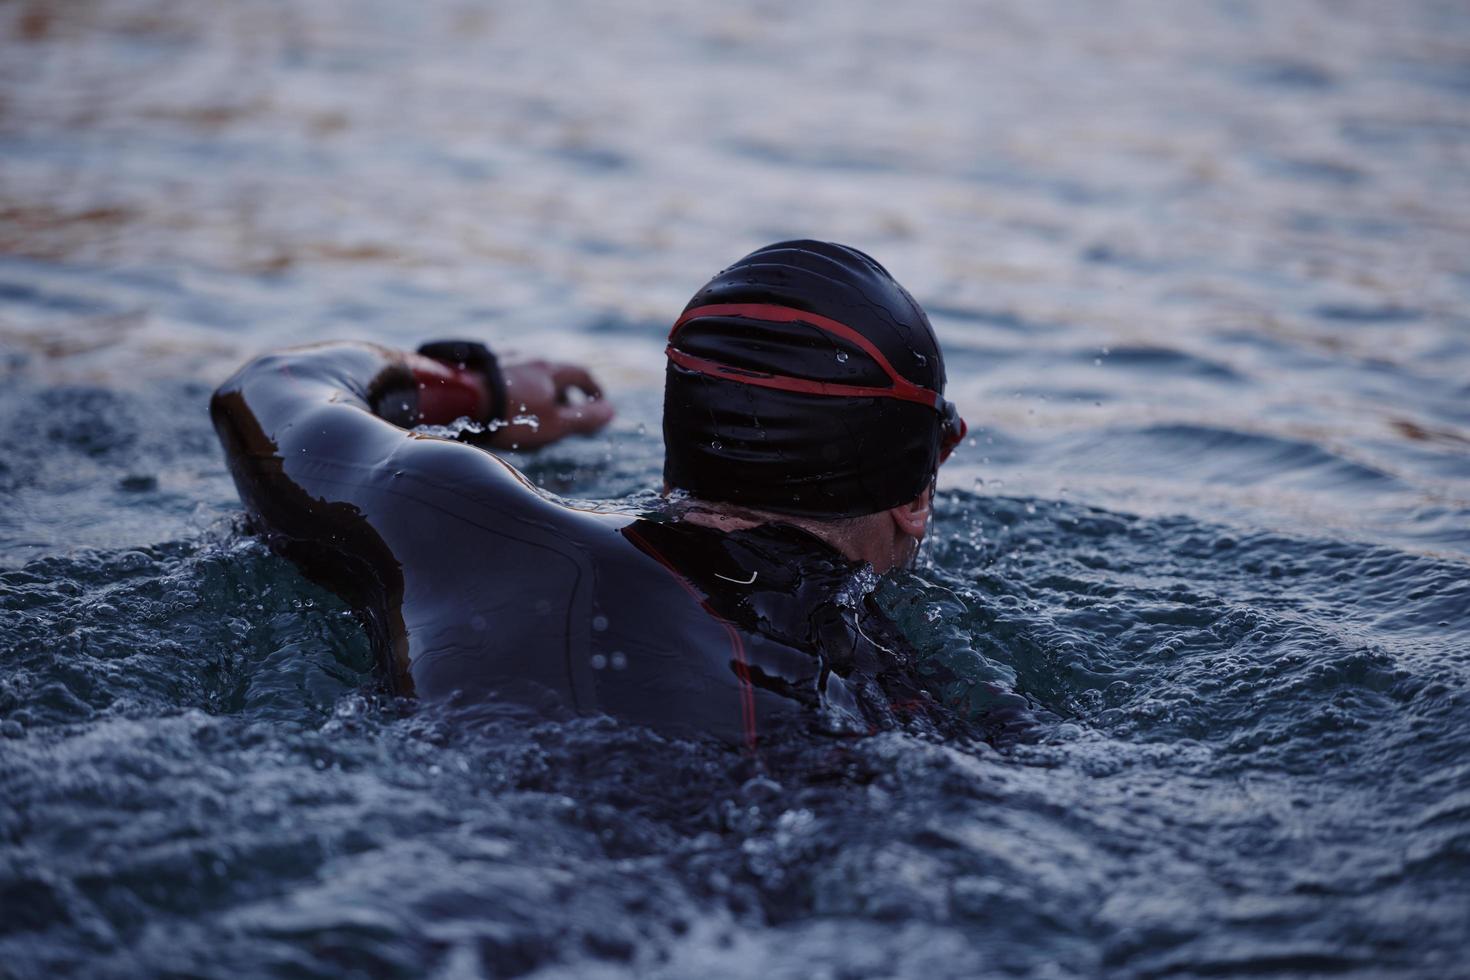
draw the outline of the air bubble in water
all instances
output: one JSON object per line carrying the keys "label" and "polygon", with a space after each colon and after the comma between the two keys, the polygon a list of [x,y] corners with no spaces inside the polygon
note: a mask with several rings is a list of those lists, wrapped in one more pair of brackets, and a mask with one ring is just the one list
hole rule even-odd
{"label": "air bubble in water", "polygon": [[846,351],[838,350],[836,354],[836,360],[840,363],[845,363],[849,360],[849,356]]}

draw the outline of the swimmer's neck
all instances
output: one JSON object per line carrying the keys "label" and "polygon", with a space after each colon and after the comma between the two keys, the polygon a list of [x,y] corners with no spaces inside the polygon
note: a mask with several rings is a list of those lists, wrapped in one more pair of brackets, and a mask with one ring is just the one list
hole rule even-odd
{"label": "swimmer's neck", "polygon": [[891,533],[885,534],[891,524],[886,513],[866,515],[860,517],[823,520],[761,510],[728,503],[695,499],[679,512],[678,520],[728,533],[773,524],[784,524],[800,528],[851,560],[869,563],[880,575],[896,565]]}

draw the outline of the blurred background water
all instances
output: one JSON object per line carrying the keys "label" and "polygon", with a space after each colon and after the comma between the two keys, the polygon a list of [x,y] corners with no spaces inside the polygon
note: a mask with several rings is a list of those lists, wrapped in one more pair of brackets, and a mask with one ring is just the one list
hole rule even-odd
{"label": "blurred background water", "polygon": [[[0,15],[0,974],[723,976],[1459,976],[1470,953],[1470,72],[1470,8],[1459,2],[1016,2],[640,4],[217,0],[8,0]],[[515,460],[539,483],[580,499],[629,498],[658,484],[662,336],[694,288],[738,255],[789,236],[836,239],[874,253],[927,307],[949,355],[950,389],[974,435],[941,476],[940,524],[920,568],[885,585],[884,599],[923,651],[981,684],[1000,680],[1057,714],[1037,743],[1001,751],[928,744],[900,735],[775,749],[758,776],[745,759],[608,723],[479,728],[374,695],[366,642],[346,609],[249,538],[204,410],[210,389],[250,355],[284,344],[348,336],[407,346],[433,335],[484,335],[496,348],[590,362],[622,411],[609,433]]]}

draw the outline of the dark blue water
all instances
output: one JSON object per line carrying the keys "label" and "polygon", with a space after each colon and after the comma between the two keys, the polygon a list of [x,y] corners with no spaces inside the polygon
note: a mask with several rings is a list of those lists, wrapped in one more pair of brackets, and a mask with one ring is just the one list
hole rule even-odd
{"label": "dark blue water", "polygon": [[[1445,977],[1466,975],[1470,946],[1470,40],[1470,19],[1457,3],[1211,3],[839,4],[484,7],[466,2],[279,5],[100,0],[0,10],[0,975],[980,977]],[[981,714],[996,682],[1050,713],[1035,742],[999,750],[898,736],[769,745],[760,760],[595,719],[530,728],[382,698],[366,640],[347,609],[249,536],[204,411],[210,389],[247,356],[276,345],[347,335],[406,345],[436,333],[480,333],[499,347],[591,362],[622,412],[611,432],[514,460],[537,482],[566,497],[637,507],[659,480],[660,338],[690,292],[723,263],[766,241],[803,234],[842,239],[875,253],[931,309],[973,437],[942,474],[938,525],[918,568],[883,582],[881,598],[924,654],[965,678],[955,695]]]}

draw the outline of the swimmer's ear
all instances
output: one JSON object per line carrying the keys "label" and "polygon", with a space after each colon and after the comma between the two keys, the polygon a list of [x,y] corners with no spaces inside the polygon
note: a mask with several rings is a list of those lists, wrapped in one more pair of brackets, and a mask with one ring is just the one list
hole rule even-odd
{"label": "swimmer's ear", "polygon": [[923,538],[931,512],[931,492],[927,489],[911,502],[890,508],[888,512],[900,533],[916,539]]}

